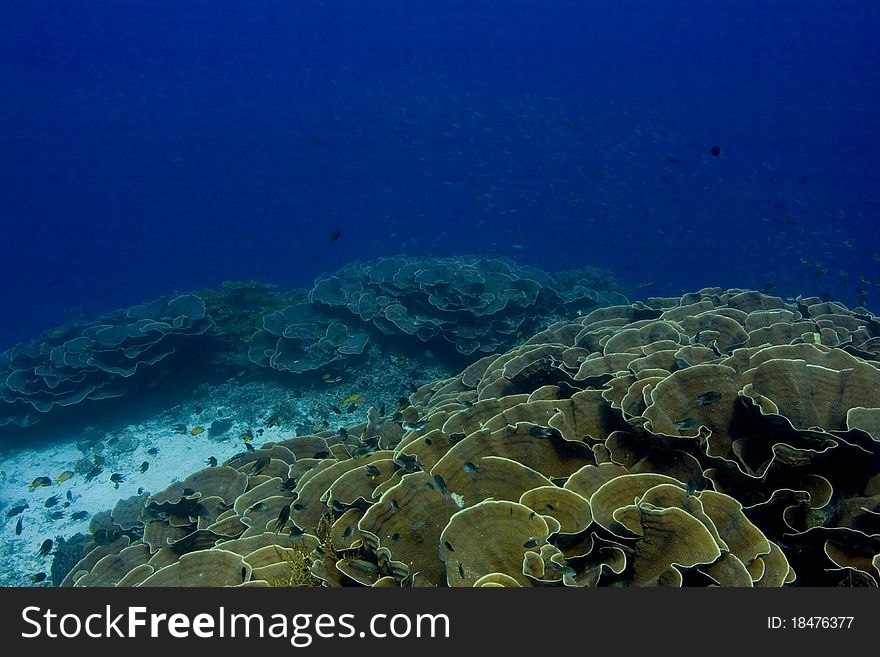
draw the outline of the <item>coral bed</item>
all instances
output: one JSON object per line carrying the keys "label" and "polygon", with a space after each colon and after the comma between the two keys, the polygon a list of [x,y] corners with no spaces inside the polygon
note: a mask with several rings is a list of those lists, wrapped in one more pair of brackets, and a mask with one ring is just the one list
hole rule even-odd
{"label": "coral bed", "polygon": [[382,417],[372,408],[367,422],[344,430],[290,438],[235,456],[222,466],[204,469],[154,495],[127,499],[93,520],[92,529],[103,543],[69,571],[64,586],[268,586],[272,585],[379,586],[696,586],[877,585],[880,571],[880,322],[865,311],[806,297],[789,301],[751,291],[708,289],[693,294],[605,308],[555,324],[505,354],[483,357],[457,376],[418,388],[401,410]]}

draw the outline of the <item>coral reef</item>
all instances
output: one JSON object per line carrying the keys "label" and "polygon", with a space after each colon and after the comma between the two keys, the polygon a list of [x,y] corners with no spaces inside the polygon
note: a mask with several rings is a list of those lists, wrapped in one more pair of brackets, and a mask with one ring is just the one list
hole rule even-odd
{"label": "coral reef", "polygon": [[206,317],[204,302],[197,295],[183,294],[170,299],[162,298],[152,302],[103,315],[93,322],[75,322],[46,332],[36,340],[26,344],[19,344],[0,354],[0,426],[11,424],[22,426],[32,425],[56,408],[76,405],[87,400],[97,400],[124,396],[131,379],[142,370],[151,370],[208,330],[212,322]]}
{"label": "coral reef", "polygon": [[366,422],[343,430],[290,438],[235,456],[222,466],[204,469],[137,504],[130,499],[100,520],[102,544],[72,569],[62,585],[162,586],[312,584],[331,586],[695,586],[877,585],[880,573],[880,322],[867,312],[809,298],[789,301],[751,291],[706,289],[694,294],[604,308],[553,325],[507,353],[483,357],[454,377],[420,387],[399,410],[384,417],[371,408]]}
{"label": "coral reef", "polygon": [[308,296],[308,303],[298,303],[264,317],[263,329],[252,338],[249,357],[256,364],[296,373],[315,370],[361,352],[371,336],[393,336],[397,342],[411,336],[421,343],[451,346],[458,355],[489,353],[508,347],[536,327],[561,313],[567,314],[625,301],[611,275],[599,270],[588,269],[552,274],[530,267],[518,266],[508,259],[467,257],[450,258],[400,256],[350,264],[337,272],[319,277]]}

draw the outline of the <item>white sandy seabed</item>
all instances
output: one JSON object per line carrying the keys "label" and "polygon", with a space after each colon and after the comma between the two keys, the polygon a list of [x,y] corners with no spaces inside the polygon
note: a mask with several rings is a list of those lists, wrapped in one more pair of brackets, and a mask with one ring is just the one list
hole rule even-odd
{"label": "white sandy seabed", "polygon": [[[253,445],[288,439],[321,428],[336,428],[365,421],[368,406],[380,406],[379,392],[361,391],[367,401],[350,413],[337,414],[331,408],[353,392],[345,387],[315,387],[293,397],[290,387],[272,383],[222,383],[202,398],[188,400],[151,418],[107,431],[98,453],[105,459],[103,472],[88,483],[80,473],[61,483],[53,483],[62,472],[75,469],[76,462],[93,456],[95,450],[81,451],[76,445],[83,432],[34,447],[23,445],[8,449],[0,458],[0,552],[5,567],[0,570],[0,586],[33,586],[30,577],[39,573],[51,573],[52,555],[41,557],[37,554],[46,539],[69,538],[79,532],[87,533],[92,514],[112,508],[119,499],[138,494],[140,490],[156,493],[171,483],[207,466],[206,460],[213,455],[219,463],[244,450],[242,436],[248,429],[255,433]],[[233,426],[220,435],[211,436],[209,431],[212,421],[231,418]],[[280,404],[287,410],[280,426],[267,426],[267,419]],[[175,432],[174,425],[184,423],[188,429],[203,427],[204,431],[195,436]],[[31,482],[42,475],[54,480],[51,486],[28,489]],[[20,514],[7,518],[9,509],[26,503],[29,507]],[[88,511],[88,517],[75,521],[70,516],[78,511]],[[116,472],[125,478],[117,487],[109,478]],[[60,501],[50,508],[45,507],[46,500],[57,495]],[[21,516],[24,528],[19,536],[15,534],[16,523]],[[62,511],[65,517],[52,520],[51,513]],[[149,465],[145,473],[139,470],[145,460]],[[120,444],[126,446],[126,452],[113,448]],[[150,448],[159,448],[156,455],[148,454]],[[74,500],[68,504],[68,490]],[[39,424],[28,430],[39,431]]]}

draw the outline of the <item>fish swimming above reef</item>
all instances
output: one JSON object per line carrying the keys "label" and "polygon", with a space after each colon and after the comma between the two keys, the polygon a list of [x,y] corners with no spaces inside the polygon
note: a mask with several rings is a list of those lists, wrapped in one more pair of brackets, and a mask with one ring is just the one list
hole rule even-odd
{"label": "fish swimming above reef", "polygon": [[48,477],[44,476],[42,477],[38,477],[27,487],[32,490],[44,486],[49,486],[52,484],[52,480]]}
{"label": "fish swimming above reef", "polygon": [[149,466],[149,462],[148,461],[144,461],[139,467],[139,472],[144,473],[148,470]]}
{"label": "fish swimming above reef", "polygon": [[58,504],[60,500],[59,495],[53,495],[45,500],[44,504],[46,508],[50,508]]}
{"label": "fish swimming above reef", "polygon": [[110,481],[114,483],[117,490],[120,484],[124,482],[125,480],[124,476],[120,473],[112,473],[110,479]]}
{"label": "fish swimming above reef", "polygon": [[19,518],[16,524],[15,531],[16,535],[21,535],[21,534],[23,530],[23,517],[19,517]]}
{"label": "fish swimming above reef", "polygon": [[55,479],[55,483],[58,484],[68,480],[74,475],[73,471],[68,470],[63,472]]}
{"label": "fish swimming above reef", "polygon": [[6,511],[6,518],[11,518],[21,513],[30,506],[26,503],[27,504],[15,506]]}
{"label": "fish swimming above reef", "polygon": [[342,234],[342,230],[338,228],[334,228],[331,232],[330,239],[330,243],[332,244],[338,240],[339,240]]}
{"label": "fish swimming above reef", "polygon": [[54,544],[52,539],[46,539],[41,545],[38,551],[38,556],[43,557],[47,556],[51,551]]}
{"label": "fish swimming above reef", "polygon": [[705,406],[710,405],[719,401],[722,399],[722,393],[715,391],[710,391],[698,397],[697,400],[699,406]]}

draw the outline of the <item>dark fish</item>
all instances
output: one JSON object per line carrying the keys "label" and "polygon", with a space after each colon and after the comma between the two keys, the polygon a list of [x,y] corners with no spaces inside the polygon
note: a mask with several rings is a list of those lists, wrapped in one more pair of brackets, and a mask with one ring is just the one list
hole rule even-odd
{"label": "dark fish", "polygon": [[64,517],[64,512],[59,510],[59,511],[54,512],[50,515],[50,519],[55,520],[56,520],[60,519]]}
{"label": "dark fish", "polygon": [[33,480],[33,482],[28,486],[32,490],[38,487],[49,486],[52,484],[52,480],[48,477],[39,477]]}
{"label": "dark fish", "polygon": [[705,406],[710,405],[719,401],[722,399],[722,393],[715,391],[710,391],[698,397],[697,399],[699,406]]}
{"label": "dark fish", "polygon": [[198,415],[202,413],[203,411],[202,407],[197,405],[197,406],[194,407],[193,412],[196,415]]}
{"label": "dark fish", "polygon": [[378,567],[374,564],[365,560],[361,559],[352,559],[346,562],[353,568],[366,572],[370,572],[373,573],[378,572]]}
{"label": "dark fish", "polygon": [[292,540],[299,538],[305,534],[304,530],[298,527],[295,523],[291,523],[291,528],[289,534]]}
{"label": "dark fish", "polygon": [[281,484],[281,490],[292,491],[296,488],[297,480],[294,478],[289,478]]}
{"label": "dark fish", "polygon": [[149,462],[145,461],[140,465],[139,470],[141,473],[145,473],[148,470],[149,466]]}
{"label": "dark fish", "polygon": [[89,514],[87,511],[83,510],[75,512],[71,515],[71,519],[75,521],[81,520],[87,517]]}
{"label": "dark fish", "polygon": [[721,151],[719,146],[715,145],[713,145],[710,150],[710,152],[713,157],[717,157],[719,156]]}
{"label": "dark fish", "polygon": [[317,459],[321,459],[328,458],[331,454],[329,450],[318,450],[313,456],[313,458]]}
{"label": "dark fish", "polygon": [[255,476],[260,474],[271,462],[271,457],[261,457],[254,462],[248,473],[249,476]]}
{"label": "dark fish", "polygon": [[342,234],[341,229],[337,228],[335,228],[331,231],[330,238],[330,243],[332,244],[340,238]]}
{"label": "dark fish", "polygon": [[13,507],[8,510],[6,514],[6,518],[11,518],[21,513],[30,506],[26,503],[26,504]]}
{"label": "dark fish", "polygon": [[556,430],[552,428],[539,426],[540,425],[533,425],[529,430],[529,435],[533,437],[542,438],[548,438],[552,436],[556,435]]}
{"label": "dark fish", "polygon": [[348,432],[345,427],[340,427],[338,431],[339,436],[343,439],[347,439],[349,435]]}
{"label": "dark fish", "polygon": [[386,412],[386,406],[384,402],[380,407],[379,412],[379,416],[385,416]]}
{"label": "dark fish", "polygon": [[289,519],[291,511],[291,505],[288,504],[283,507],[280,512],[276,522],[276,526],[275,533],[279,533]]}
{"label": "dark fish", "polygon": [[168,545],[168,546],[175,554],[183,554],[194,551],[212,548],[221,536],[209,530],[198,530]]}
{"label": "dark fish", "polygon": [[532,538],[525,542],[523,545],[524,548],[529,549],[537,547],[542,542],[540,538]]}
{"label": "dark fish", "polygon": [[467,435],[463,432],[454,432],[449,435],[449,439],[450,443],[454,444],[463,440]]}
{"label": "dark fish", "polygon": [[479,471],[479,466],[469,461],[463,464],[463,470],[468,473],[474,473]]}
{"label": "dark fish", "polygon": [[276,427],[280,426],[280,417],[277,415],[271,415],[264,423],[265,427]]}
{"label": "dark fish", "polygon": [[206,460],[206,464],[210,466],[211,467],[216,467],[218,464],[216,457],[212,456],[211,456]]}
{"label": "dark fish", "polygon": [[402,397],[398,398],[397,402],[401,410],[410,406],[411,405],[410,401],[408,397]]}
{"label": "dark fish", "polygon": [[557,563],[551,561],[550,564],[553,567],[558,571],[564,576],[574,577],[577,573],[575,569],[570,566],[565,565],[561,565]]}
{"label": "dark fish", "polygon": [[696,428],[696,423],[692,418],[687,418],[679,422],[674,425],[677,431],[679,432]]}
{"label": "dark fish", "polygon": [[670,163],[678,163],[678,160],[672,155],[667,153],[665,156],[665,160]]}
{"label": "dark fish", "polygon": [[50,552],[53,546],[53,539],[46,539],[42,544],[38,551],[38,556],[43,557],[47,556]]}
{"label": "dark fish", "polygon": [[46,499],[44,504],[46,508],[50,508],[54,506],[59,503],[60,499],[59,495],[54,495]]}
{"label": "dark fish", "polygon": [[142,495],[144,492],[144,488],[142,487],[138,487],[137,492],[138,495]]}
{"label": "dark fish", "polygon": [[459,562],[458,568],[460,576],[463,580],[465,577],[465,572],[463,566],[461,562]]}
{"label": "dark fish", "polygon": [[95,465],[97,466],[101,466],[103,465],[105,461],[104,457],[98,454],[94,454],[92,458]]}
{"label": "dark fish", "polygon": [[32,575],[28,578],[31,583],[39,583],[45,581],[47,578],[47,573],[43,572],[40,572]]}
{"label": "dark fish", "polygon": [[15,531],[16,535],[21,535],[23,528],[23,517],[19,517],[18,522],[17,520]]}
{"label": "dark fish", "polygon": [[66,493],[66,498],[69,502],[73,502],[74,500],[72,492],[73,491],[69,489]]}
{"label": "dark fish", "polygon": [[350,404],[346,409],[346,413],[350,414],[356,411],[358,407],[354,404]]}
{"label": "dark fish", "polygon": [[366,468],[366,473],[369,478],[374,479],[380,475],[380,470],[376,466],[372,465],[368,465]]}
{"label": "dark fish", "polygon": [[448,491],[443,477],[439,474],[434,475],[434,480],[440,490],[444,496],[444,497],[448,498]]}
{"label": "dark fish", "polygon": [[330,405],[329,407],[331,411],[337,414],[341,414],[342,412],[340,408],[335,405]]}
{"label": "dark fish", "polygon": [[125,480],[122,474],[118,473],[113,473],[109,480],[115,484],[115,488],[119,489],[119,484],[124,482]]}
{"label": "dark fish", "polygon": [[255,450],[254,446],[249,442],[245,442],[244,444],[247,451],[252,452],[256,451]]}
{"label": "dark fish", "polygon": [[147,453],[153,456],[157,455],[159,453],[159,449],[155,447],[153,447],[149,449],[148,448]]}

